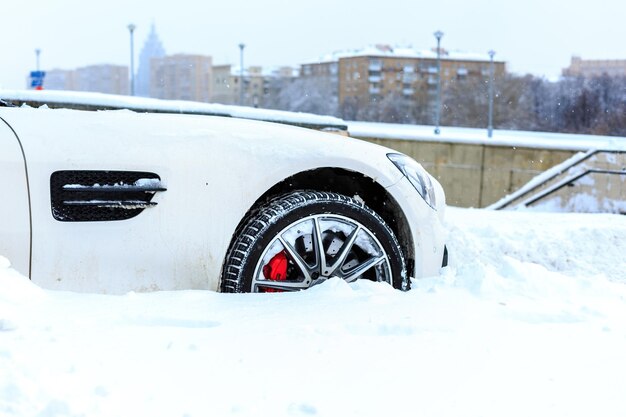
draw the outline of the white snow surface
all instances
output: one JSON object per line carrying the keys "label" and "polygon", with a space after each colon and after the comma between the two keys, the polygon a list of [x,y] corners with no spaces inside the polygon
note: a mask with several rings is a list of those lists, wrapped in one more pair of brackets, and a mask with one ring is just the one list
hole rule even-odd
{"label": "white snow surface", "polygon": [[487,146],[498,146],[581,151],[587,151],[592,149],[609,150],[626,150],[626,137],[620,137],[542,132],[504,130],[494,129],[492,138],[488,138],[486,129],[455,127],[441,127],[441,134],[434,134],[434,126],[349,121],[348,130],[352,137],[363,138],[397,139],[402,140],[487,145]]}
{"label": "white snow surface", "polygon": [[276,294],[223,294],[200,291],[163,292],[106,296],[42,290],[9,268],[8,262],[0,257],[0,416],[14,416],[480,416],[626,416],[626,257],[626,216],[595,214],[568,214],[460,209],[448,209],[450,264],[439,276],[413,281],[413,289],[403,293],[381,283],[360,282],[350,285],[335,279],[304,292]]}

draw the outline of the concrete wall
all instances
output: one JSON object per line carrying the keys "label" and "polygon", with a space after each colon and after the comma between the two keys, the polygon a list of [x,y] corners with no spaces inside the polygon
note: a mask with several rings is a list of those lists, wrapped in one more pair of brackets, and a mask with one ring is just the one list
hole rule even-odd
{"label": "concrete wall", "polygon": [[448,204],[461,207],[485,207],[516,190],[538,174],[566,160],[577,152],[564,150],[555,150],[468,144],[416,141],[393,139],[368,139],[363,140],[389,147],[412,157],[422,164],[442,185],[445,191]]}

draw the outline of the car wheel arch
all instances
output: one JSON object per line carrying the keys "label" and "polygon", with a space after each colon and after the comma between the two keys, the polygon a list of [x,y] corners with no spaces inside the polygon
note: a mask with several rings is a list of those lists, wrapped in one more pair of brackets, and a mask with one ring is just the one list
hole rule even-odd
{"label": "car wheel arch", "polygon": [[[400,206],[391,194],[379,183],[372,178],[361,173],[342,168],[324,167],[300,172],[282,180],[271,187],[257,199],[242,218],[232,236],[226,253],[229,253],[231,248],[242,229],[251,217],[264,205],[269,201],[294,191],[303,190],[328,192],[346,195],[360,199],[383,219],[393,231],[399,242],[406,262],[408,276],[413,276],[414,270],[414,243],[409,223]],[[226,257],[223,261],[221,275],[226,261]]]}

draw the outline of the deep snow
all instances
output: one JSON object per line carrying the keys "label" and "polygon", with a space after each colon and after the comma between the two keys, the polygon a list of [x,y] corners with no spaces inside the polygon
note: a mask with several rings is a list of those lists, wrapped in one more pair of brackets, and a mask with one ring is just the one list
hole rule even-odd
{"label": "deep snow", "polygon": [[228,295],[199,291],[165,292],[116,296],[90,295],[42,290],[10,269],[4,260],[0,265],[0,416],[304,416],[621,416],[626,415],[626,216],[448,209],[450,264],[439,276],[415,281],[411,291],[403,293],[379,283],[346,284],[335,279],[301,293]]}

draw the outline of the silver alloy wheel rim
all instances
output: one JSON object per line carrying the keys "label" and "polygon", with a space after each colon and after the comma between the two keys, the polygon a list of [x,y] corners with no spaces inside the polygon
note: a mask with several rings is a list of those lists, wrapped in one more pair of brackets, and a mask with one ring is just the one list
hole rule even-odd
{"label": "silver alloy wheel rim", "polygon": [[[373,233],[359,222],[344,216],[333,214],[317,214],[300,219],[281,230],[265,248],[254,270],[251,287],[251,292],[260,292],[263,288],[282,291],[296,291],[306,289],[332,277],[339,277],[348,282],[354,282],[365,274],[369,275],[371,279],[392,284],[391,267],[389,257],[379,241]],[[297,278],[282,281],[266,279],[262,268],[277,254],[282,251],[286,253],[292,267],[300,271]]]}

